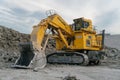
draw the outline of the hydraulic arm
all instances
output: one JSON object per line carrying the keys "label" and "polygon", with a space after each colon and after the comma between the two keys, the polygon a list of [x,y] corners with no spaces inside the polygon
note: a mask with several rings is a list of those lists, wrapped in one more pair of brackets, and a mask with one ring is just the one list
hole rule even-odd
{"label": "hydraulic arm", "polygon": [[48,18],[42,20],[38,25],[33,27],[33,30],[31,34],[31,40],[33,44],[33,46],[39,50],[42,48],[41,44],[44,38],[44,36],[46,32],[47,29],[52,29],[52,31],[53,33],[58,32],[55,34],[57,34],[59,38],[63,41],[67,48],[69,47],[67,40],[66,40],[64,35],[68,36],[69,38],[73,38],[74,36],[74,32],[70,26],[57,14],[53,14],[55,15],[48,16]]}

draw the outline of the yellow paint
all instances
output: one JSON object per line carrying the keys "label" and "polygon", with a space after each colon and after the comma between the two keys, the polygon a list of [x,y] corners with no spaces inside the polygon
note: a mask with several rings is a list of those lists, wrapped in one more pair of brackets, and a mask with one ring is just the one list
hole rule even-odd
{"label": "yellow paint", "polygon": [[[76,31],[72,29],[72,26],[71,26],[65,22],[62,18],[62,17],[57,14],[53,14],[55,15],[48,16],[45,20],[44,18],[38,25],[34,27],[32,32],[31,35],[31,40],[33,44],[33,45],[35,48],[39,48],[43,47],[41,46],[46,30],[52,28],[52,30],[56,31],[55,36],[56,37],[52,37],[56,40],[56,49],[59,50],[74,50],[72,51],[79,50],[101,50],[102,48],[102,35],[97,35],[96,31],[93,29],[92,25],[92,21],[88,19],[82,18],[80,19],[82,20],[89,23],[89,26],[85,28],[81,28],[80,30]],[[80,24],[82,24],[81,22]]]}

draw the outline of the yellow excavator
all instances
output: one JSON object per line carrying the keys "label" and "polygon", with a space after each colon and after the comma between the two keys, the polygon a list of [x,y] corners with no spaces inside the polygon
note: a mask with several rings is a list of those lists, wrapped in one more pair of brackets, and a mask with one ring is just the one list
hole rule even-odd
{"label": "yellow excavator", "polygon": [[[21,54],[19,58],[17,60],[14,65],[14,67],[19,68],[35,68],[33,69],[43,68],[47,65],[45,64],[48,63],[73,64],[86,65],[93,64],[97,65],[100,64],[101,56],[101,50],[103,49],[104,45],[104,36],[105,30],[103,30],[99,35],[93,27],[92,22],[90,19],[85,19],[84,17],[75,19],[73,21],[75,22],[72,24],[67,24],[62,17],[55,13],[50,15],[46,18],[41,20],[41,22],[37,25],[33,27],[33,30],[31,34],[31,42],[22,43],[19,45]],[[52,53],[48,55],[45,55],[45,51],[47,43],[50,37],[49,35],[50,34],[55,41],[56,45],[56,52]],[[49,33],[49,34],[47,34],[47,38],[45,40],[44,38],[46,34],[46,32]],[[43,43],[44,41],[44,45]]]}

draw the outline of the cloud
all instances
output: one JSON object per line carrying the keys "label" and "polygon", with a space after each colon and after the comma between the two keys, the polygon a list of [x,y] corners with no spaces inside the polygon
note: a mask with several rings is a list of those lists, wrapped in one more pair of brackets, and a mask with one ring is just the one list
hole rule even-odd
{"label": "cloud", "polygon": [[18,31],[25,33],[30,33],[32,30],[32,26],[36,24],[38,24],[39,20],[37,16],[33,16],[37,13],[34,13],[34,15],[25,10],[21,9],[16,7],[16,8],[7,7],[3,6],[0,6],[0,25],[2,25],[6,26],[10,28],[12,28]]}
{"label": "cloud", "polygon": [[15,0],[9,1],[11,0],[6,0],[5,3],[10,4],[12,4],[8,6],[12,8],[13,8],[17,7],[31,12],[39,11],[43,11],[50,8],[51,7],[46,5],[46,0],[45,1],[41,0],[35,0],[37,1],[31,0],[20,0],[22,1]]}
{"label": "cloud", "polygon": [[[70,1],[64,0],[11,0],[1,0],[0,7],[0,18],[3,20],[0,20],[0,24],[7,25],[5,24],[12,25],[9,27],[16,29],[17,31],[17,29],[22,32],[23,31],[26,33],[30,33],[34,24],[38,24],[38,23],[41,19],[46,17],[45,11],[51,9],[53,9],[57,11],[57,13],[61,15],[68,23],[72,23],[72,19],[82,17],[88,18],[92,19],[93,23],[93,25],[97,26],[97,28],[103,30],[101,29],[106,29],[106,31],[115,34],[120,34],[119,28],[118,26],[120,26],[119,22],[120,20],[120,4],[119,6],[120,1],[118,0],[68,0]],[[2,23],[4,20],[4,24]],[[29,27],[29,31],[28,29]],[[117,32],[116,30],[117,28]]]}

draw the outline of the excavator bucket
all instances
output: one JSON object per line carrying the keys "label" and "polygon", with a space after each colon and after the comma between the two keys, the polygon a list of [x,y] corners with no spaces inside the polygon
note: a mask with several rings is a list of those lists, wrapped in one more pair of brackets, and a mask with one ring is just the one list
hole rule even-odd
{"label": "excavator bucket", "polygon": [[17,68],[35,68],[35,69],[39,68],[43,68],[46,64],[46,59],[44,51],[42,51],[34,50],[31,42],[27,42],[25,43],[21,43],[19,44],[20,54],[19,58],[17,59],[15,63],[12,67]]}

